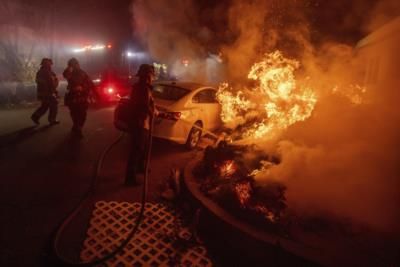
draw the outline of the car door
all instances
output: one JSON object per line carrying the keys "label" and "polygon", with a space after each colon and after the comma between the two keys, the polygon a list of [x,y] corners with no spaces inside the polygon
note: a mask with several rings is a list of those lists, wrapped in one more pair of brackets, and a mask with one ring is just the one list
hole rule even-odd
{"label": "car door", "polygon": [[202,90],[195,94],[192,100],[194,104],[198,109],[200,113],[199,116],[203,121],[206,129],[214,129],[218,127],[220,123],[220,106],[216,99],[216,93],[215,89],[207,88]]}

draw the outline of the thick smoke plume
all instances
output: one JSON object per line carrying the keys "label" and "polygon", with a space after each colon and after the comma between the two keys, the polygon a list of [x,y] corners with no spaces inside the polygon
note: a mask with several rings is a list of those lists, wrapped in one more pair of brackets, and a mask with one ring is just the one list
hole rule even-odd
{"label": "thick smoke plume", "polygon": [[[320,13],[335,14],[335,20],[327,24],[316,23],[313,18],[318,16],[319,1],[223,1],[208,9],[201,8],[195,1],[135,1],[133,7],[136,31],[148,47],[153,56],[162,61],[171,61],[184,56],[197,58],[199,67],[203,67],[201,59],[211,51],[221,52],[225,68],[225,79],[232,84],[249,84],[246,77],[251,65],[265,53],[279,49],[288,57],[292,57],[300,61],[301,67],[298,71],[299,82],[307,81],[318,95],[318,101],[311,117],[290,127],[271,148],[271,143],[264,149],[273,150],[282,156],[282,162],[256,178],[261,184],[271,179],[283,181],[287,187],[288,206],[300,214],[328,216],[351,219],[355,223],[367,224],[380,230],[399,233],[400,167],[399,139],[400,133],[400,110],[398,104],[400,83],[397,75],[385,76],[378,86],[364,86],[366,63],[360,59],[362,53],[354,49],[356,43],[344,44],[317,30],[323,28],[332,29],[339,28],[343,30],[343,39],[349,41],[356,31],[368,33],[399,15],[399,1],[381,1],[371,9],[371,1],[354,1],[354,6],[346,2],[348,14],[342,16],[334,10],[340,6],[333,3]],[[377,56],[392,52],[393,48],[387,47],[371,53]],[[193,73],[192,77],[203,79],[199,73]]]}
{"label": "thick smoke plume", "polygon": [[[202,40],[206,42],[209,37],[208,29],[197,24],[199,15],[196,11],[194,2],[189,0],[179,1],[181,0],[164,1],[160,0],[144,1],[134,1],[133,7],[134,25],[136,33],[148,49],[153,58],[169,65],[171,73],[179,77],[187,69],[181,64],[181,60],[188,59],[192,60],[191,64],[200,65],[196,70],[204,68],[204,63],[197,60],[204,56],[207,51],[201,44]],[[196,79],[200,80],[204,79],[204,73],[190,72],[186,74],[188,79]]]}
{"label": "thick smoke plume", "polygon": [[399,213],[398,209],[399,197],[399,164],[400,155],[397,148],[399,144],[398,137],[400,133],[398,127],[400,121],[399,113],[378,105],[365,105],[353,106],[348,100],[338,96],[332,96],[328,99],[320,100],[319,105],[310,119],[291,128],[277,145],[277,151],[282,157],[282,163],[270,169],[263,177],[258,177],[261,183],[271,179],[283,181],[288,187],[288,196],[289,206],[302,215],[306,214],[316,216],[328,216],[353,219],[353,221],[370,225],[386,231],[398,231]]}

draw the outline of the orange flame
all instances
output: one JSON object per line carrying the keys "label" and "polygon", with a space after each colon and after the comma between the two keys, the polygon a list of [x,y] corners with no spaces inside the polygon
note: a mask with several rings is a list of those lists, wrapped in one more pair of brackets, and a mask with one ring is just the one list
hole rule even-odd
{"label": "orange flame", "polygon": [[[216,95],[218,101],[222,104],[221,113],[221,119],[225,124],[238,123],[238,118],[240,118],[242,113],[248,111],[252,107],[251,102],[244,97],[242,91],[239,91],[235,94],[231,92],[233,88],[229,88],[228,83],[222,83],[219,87],[218,91]],[[240,119],[240,122],[244,122],[244,119]]]}
{"label": "orange flame", "polygon": [[220,166],[219,171],[220,177],[224,177],[226,178],[231,176],[236,172],[237,168],[234,161],[232,160],[227,160]]}
{"label": "orange flame", "polygon": [[258,169],[254,169],[249,175],[257,179],[258,175],[261,174],[268,174],[270,170],[269,169],[275,165],[271,162],[269,161],[265,161],[263,160],[259,163],[261,163],[261,167]]}
{"label": "orange flame", "polygon": [[367,91],[366,87],[362,86],[358,84],[351,84],[344,88],[343,88],[336,86],[332,89],[332,93],[340,95],[348,99],[351,103],[355,105],[359,105],[365,102],[364,98]]}
{"label": "orange flame", "polygon": [[235,94],[231,92],[233,90],[226,84],[222,84],[219,88],[217,98],[222,107],[222,111],[221,118],[224,123],[229,123],[236,120],[243,120],[242,114],[246,114],[250,110],[255,108],[258,113],[260,118],[259,122],[254,123],[244,130],[243,137],[247,139],[252,139],[265,138],[269,139],[273,138],[289,126],[299,121],[303,121],[311,116],[312,112],[317,101],[316,95],[311,88],[300,86],[296,83],[294,72],[300,65],[298,61],[285,58],[278,50],[269,54],[265,54],[262,60],[251,67],[248,78],[257,81],[256,86],[250,90],[250,97],[258,102],[256,106],[250,99],[246,99],[241,91]]}

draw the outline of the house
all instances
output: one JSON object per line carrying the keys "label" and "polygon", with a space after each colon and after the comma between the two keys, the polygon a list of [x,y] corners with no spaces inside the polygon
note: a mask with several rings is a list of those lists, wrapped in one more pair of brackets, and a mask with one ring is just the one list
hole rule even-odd
{"label": "house", "polygon": [[399,16],[367,36],[358,42],[355,49],[358,68],[362,77],[364,86],[367,88],[368,96],[375,98],[380,98],[383,96],[390,98],[395,97],[400,95],[400,22],[400,16]]}

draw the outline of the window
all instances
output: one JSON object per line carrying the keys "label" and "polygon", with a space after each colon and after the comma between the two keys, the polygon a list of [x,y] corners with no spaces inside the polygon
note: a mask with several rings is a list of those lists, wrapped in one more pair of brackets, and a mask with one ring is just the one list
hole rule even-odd
{"label": "window", "polygon": [[217,103],[216,98],[216,91],[212,89],[206,89],[199,92],[193,97],[192,102],[195,103]]}
{"label": "window", "polygon": [[152,95],[153,93],[154,98],[165,100],[174,101],[176,101],[180,99],[184,96],[189,93],[189,90],[182,88],[174,86],[164,85],[155,85],[153,88]]}

